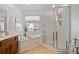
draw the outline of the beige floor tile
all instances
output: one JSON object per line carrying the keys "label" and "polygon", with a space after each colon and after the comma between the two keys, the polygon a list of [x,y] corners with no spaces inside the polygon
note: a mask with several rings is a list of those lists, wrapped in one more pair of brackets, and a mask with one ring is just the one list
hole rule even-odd
{"label": "beige floor tile", "polygon": [[25,51],[21,53],[24,54],[55,54],[55,51],[50,50],[46,47],[41,45],[38,46],[33,48]]}

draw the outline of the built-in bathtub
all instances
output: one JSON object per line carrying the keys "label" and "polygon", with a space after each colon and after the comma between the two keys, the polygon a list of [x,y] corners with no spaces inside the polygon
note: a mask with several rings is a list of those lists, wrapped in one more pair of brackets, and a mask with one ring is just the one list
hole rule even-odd
{"label": "built-in bathtub", "polygon": [[30,35],[25,37],[24,37],[19,40],[19,51],[24,51],[32,48],[36,46],[40,45],[40,35]]}

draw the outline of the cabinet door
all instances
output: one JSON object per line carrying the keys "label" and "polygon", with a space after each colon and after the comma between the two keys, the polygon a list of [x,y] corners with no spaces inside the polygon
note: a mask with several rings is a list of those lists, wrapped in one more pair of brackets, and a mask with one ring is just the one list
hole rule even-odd
{"label": "cabinet door", "polygon": [[3,48],[5,48],[5,54],[9,54],[10,52],[10,50],[9,45],[7,45]]}
{"label": "cabinet door", "polygon": [[0,45],[3,46],[10,44],[9,43],[9,39],[4,39],[6,40],[2,40]]}
{"label": "cabinet door", "polygon": [[0,47],[0,54],[5,54],[5,48],[4,47]]}
{"label": "cabinet door", "polygon": [[18,37],[16,36],[17,37],[12,37],[7,39],[0,42],[0,54],[10,54],[8,53],[13,54],[14,54],[18,52]]}
{"label": "cabinet door", "polygon": [[8,42],[9,44],[8,40],[9,39],[1,41],[0,42],[0,54],[9,54],[10,50],[9,52],[9,46]]}
{"label": "cabinet door", "polygon": [[16,38],[15,36],[13,39],[12,37],[9,45],[11,55],[12,54],[13,54],[17,53],[18,49],[18,42]]}
{"label": "cabinet door", "polygon": [[9,45],[11,55],[12,54],[18,53],[17,52],[17,46],[15,42],[13,42],[13,43]]}
{"label": "cabinet door", "polygon": [[0,54],[9,54],[10,50],[9,52],[9,45],[5,45],[5,46],[0,47]]}

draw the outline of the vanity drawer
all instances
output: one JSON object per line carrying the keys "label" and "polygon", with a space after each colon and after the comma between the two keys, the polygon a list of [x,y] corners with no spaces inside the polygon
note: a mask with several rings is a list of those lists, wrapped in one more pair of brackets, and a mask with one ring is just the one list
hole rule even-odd
{"label": "vanity drawer", "polygon": [[0,54],[9,54],[10,53],[9,49],[9,45],[5,45],[5,46],[0,47]]}

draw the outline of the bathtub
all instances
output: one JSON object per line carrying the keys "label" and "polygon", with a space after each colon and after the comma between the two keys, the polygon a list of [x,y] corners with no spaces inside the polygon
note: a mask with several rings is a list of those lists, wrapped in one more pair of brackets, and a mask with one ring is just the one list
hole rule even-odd
{"label": "bathtub", "polygon": [[19,40],[19,50],[20,52],[30,49],[39,45],[40,45],[40,35],[28,35],[30,36],[23,37],[23,38]]}

